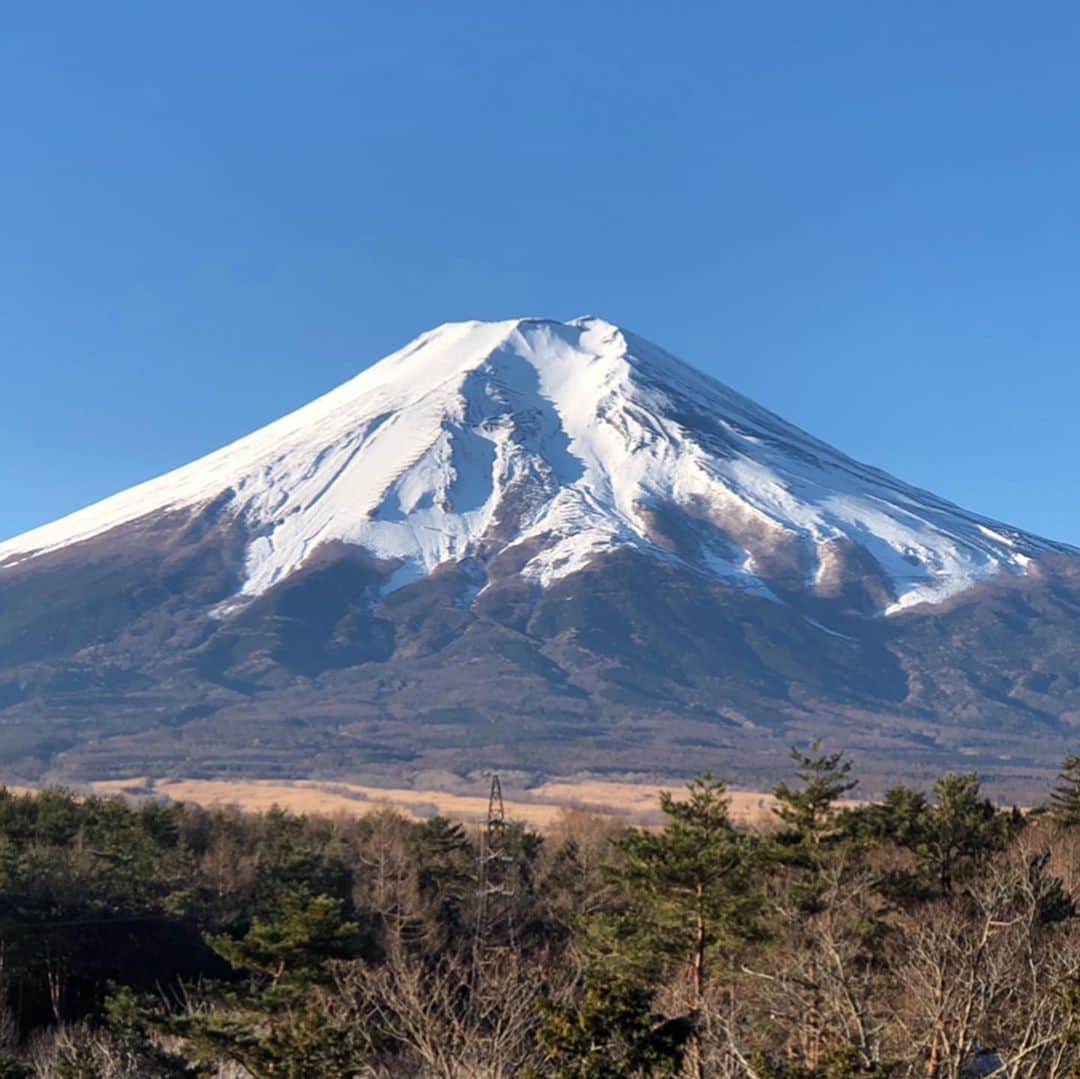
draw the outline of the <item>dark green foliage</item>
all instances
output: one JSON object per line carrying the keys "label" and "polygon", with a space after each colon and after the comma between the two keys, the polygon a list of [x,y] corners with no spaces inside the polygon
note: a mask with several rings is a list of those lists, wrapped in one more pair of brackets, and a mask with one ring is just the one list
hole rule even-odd
{"label": "dark green foliage", "polygon": [[881,802],[849,811],[846,815],[845,823],[849,834],[854,837],[881,844],[890,843],[912,850],[917,849],[926,839],[930,808],[927,798],[920,790],[900,785],[890,788]]}
{"label": "dark green foliage", "polygon": [[247,972],[264,989],[303,985],[317,978],[328,960],[355,954],[357,925],[342,920],[341,902],[327,896],[309,897],[296,889],[281,895],[274,916],[255,919],[243,937],[236,939],[221,935],[209,937],[209,943],[233,968]]}
{"label": "dark green foliage", "polygon": [[851,812],[843,813],[837,803],[857,786],[857,781],[851,778],[852,762],[839,752],[831,754],[822,753],[820,740],[811,743],[810,754],[804,754],[794,747],[791,752],[799,782],[795,787],[781,781],[772,790],[778,803],[776,814],[787,827],[777,836],[771,852],[774,858],[791,869],[784,891],[804,919],[808,918],[819,910],[828,887],[825,872],[827,866],[837,861],[840,850],[852,840]]}
{"label": "dark green foliage", "polygon": [[846,814],[845,829],[851,838],[910,851],[914,859],[911,867],[893,867],[882,876],[882,889],[894,900],[908,904],[939,896],[948,896],[1009,841],[1010,837],[1024,827],[1024,817],[1015,809],[1008,814],[1000,812],[982,792],[978,775],[971,773],[962,775],[948,774],[935,783],[932,803],[922,792],[900,785],[889,790],[881,803],[860,808]]}
{"label": "dark green foliage", "polygon": [[1030,857],[1027,866],[1027,887],[1035,900],[1032,912],[1034,921],[1040,928],[1066,922],[1076,917],[1078,912],[1075,900],[1067,891],[1061,878],[1052,872],[1050,868],[1051,857],[1048,850]]}
{"label": "dark green foliage", "polygon": [[[662,827],[631,828],[578,815],[543,835],[512,822],[501,845],[499,925],[481,904],[477,831],[438,816],[421,824],[385,811],[351,820],[124,802],[51,791],[28,797],[0,791],[0,957],[0,1077],[34,1074],[30,1046],[54,1077],[195,1078],[235,1065],[258,1078],[517,1074],[582,1079],[676,1075],[730,1079],[885,1079],[893,1076],[962,1074],[940,1056],[979,1043],[1015,1048],[1031,1077],[1062,1059],[1080,1075],[1080,927],[1073,895],[1075,836],[1056,822],[996,810],[973,775],[943,777],[930,796],[897,786],[878,805],[840,806],[854,786],[850,762],[815,745],[795,756],[799,782],[777,786],[781,828],[755,832],[732,823],[725,786],[707,774],[661,799]],[[1016,1049],[1027,1028],[1035,1041]]]}
{"label": "dark green foliage", "polygon": [[427,821],[415,834],[415,856],[418,867],[417,884],[420,899],[428,913],[424,924],[429,949],[438,949],[466,927],[468,901],[476,886],[475,855],[463,826],[439,815]]}
{"label": "dark green foliage", "polygon": [[852,762],[841,752],[831,754],[821,753],[821,741],[816,740],[811,744],[809,754],[804,754],[794,747],[791,751],[800,785],[795,788],[782,781],[775,786],[773,792],[779,803],[777,814],[800,841],[817,846],[826,838],[834,822],[837,802],[854,790],[858,783],[850,777]]}
{"label": "dark green foliage", "polygon": [[362,1032],[336,1021],[329,1012],[334,1002],[325,996],[310,990],[286,1005],[276,995],[239,998],[225,996],[207,999],[198,1011],[162,1016],[147,1008],[141,1010],[140,1022],[144,1030],[161,1031],[182,1042],[186,1059],[194,1069],[228,1059],[260,1079],[306,1079],[311,1076],[341,1079],[358,1074],[359,1064],[365,1058],[369,1045]]}
{"label": "dark green foliage", "polygon": [[989,799],[983,795],[978,775],[974,773],[959,775],[950,773],[939,780],[934,787],[935,804],[928,813],[924,834],[914,848],[924,867],[930,883],[938,888],[943,895],[951,894],[956,884],[964,881],[994,852],[1004,848],[1013,826],[1011,818],[1000,814]]}
{"label": "dark green foliage", "polygon": [[689,1019],[669,1019],[653,1011],[654,991],[617,978],[593,976],[588,979],[578,1002],[570,1006],[543,1003],[544,1022],[539,1039],[548,1054],[551,1070],[546,1073],[558,1079],[620,1079],[637,1076],[674,1076],[679,1074],[686,1043],[693,1029]]}
{"label": "dark green foliage", "polygon": [[1050,810],[1057,820],[1066,827],[1073,828],[1080,826],[1080,756],[1069,754],[1064,760],[1058,783],[1052,790],[1050,801]]}
{"label": "dark green foliage", "polygon": [[695,985],[701,990],[709,975],[708,963],[716,953],[725,953],[754,931],[754,904],[750,889],[750,843],[731,825],[725,786],[707,774],[687,785],[687,797],[678,801],[668,792],[661,793],[661,807],[668,820],[662,832],[631,829],[615,843],[622,857],[613,875],[647,949],[658,963],[688,964],[694,971]]}
{"label": "dark green foliage", "polygon": [[[751,846],[730,822],[726,787],[707,773],[688,784],[685,797],[678,801],[668,792],[661,792],[661,808],[667,819],[662,832],[631,830],[615,843],[622,859],[613,874],[627,908],[622,920],[629,946],[622,951],[628,973],[636,967],[638,976],[688,971],[694,1005],[699,1008],[713,979],[716,960],[732,954],[738,943],[756,932],[756,909],[750,886]],[[696,1031],[691,1031],[689,1049],[693,1074],[702,1075],[701,1048]]]}

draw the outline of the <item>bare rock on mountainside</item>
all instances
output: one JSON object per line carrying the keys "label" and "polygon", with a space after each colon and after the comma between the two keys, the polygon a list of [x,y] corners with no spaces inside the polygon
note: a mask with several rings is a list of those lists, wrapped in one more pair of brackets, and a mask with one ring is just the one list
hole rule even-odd
{"label": "bare rock on mountainside", "polygon": [[774,777],[788,743],[818,735],[855,753],[870,786],[901,778],[920,780],[949,767],[978,768],[1003,791],[1041,788],[1080,726],[1080,552],[969,512],[847,457],[629,332],[594,319],[451,324],[432,331],[311,405],[195,463],[0,545],[0,770],[11,779],[98,779],[139,774],[405,777],[419,771],[506,767],[539,775],[695,772],[706,766],[746,786]]}

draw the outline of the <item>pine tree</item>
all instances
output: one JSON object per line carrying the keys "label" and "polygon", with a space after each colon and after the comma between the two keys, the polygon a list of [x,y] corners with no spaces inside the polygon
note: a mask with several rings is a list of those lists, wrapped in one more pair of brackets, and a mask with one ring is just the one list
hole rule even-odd
{"label": "pine tree", "polygon": [[226,936],[207,936],[209,945],[232,965],[251,974],[256,983],[270,991],[289,983],[298,986],[317,978],[326,959],[350,956],[357,925],[341,920],[341,901],[325,896],[309,897],[298,891],[289,891],[282,897],[279,909],[274,917],[266,919],[255,918],[245,936],[237,940]]}
{"label": "pine tree", "polygon": [[811,744],[809,754],[803,754],[794,746],[791,751],[801,785],[796,788],[782,782],[774,787],[773,793],[779,804],[775,812],[799,839],[813,846],[820,845],[836,813],[836,803],[857,786],[859,781],[849,778],[853,763],[841,752],[826,754],[821,752],[821,740],[816,740]]}
{"label": "pine tree", "polygon": [[[806,1002],[802,1021],[804,1074],[818,1076],[826,1055],[828,1034],[819,965],[820,923],[829,921],[829,908],[835,905],[855,864],[845,856],[860,844],[852,838],[851,818],[841,827],[838,803],[858,785],[851,775],[852,763],[842,752],[822,753],[820,740],[813,741],[806,754],[793,747],[791,754],[799,781],[797,787],[781,782],[774,787],[777,815],[787,826],[787,832],[779,836],[773,849],[778,861],[790,870],[778,892],[777,912],[806,960]],[[866,925],[866,938],[873,936],[874,927]]]}
{"label": "pine tree", "polygon": [[913,788],[900,785],[888,789],[881,807],[884,824],[884,836],[902,847],[913,849],[924,839],[930,807],[926,797],[923,792]]}
{"label": "pine tree", "polygon": [[413,837],[413,857],[417,866],[416,883],[422,907],[422,930],[429,948],[442,949],[464,923],[463,904],[476,889],[475,878],[476,857],[463,826],[436,815],[419,827]]}
{"label": "pine tree", "polygon": [[[695,1006],[700,1007],[712,975],[711,961],[718,954],[730,953],[741,938],[752,932],[755,922],[750,894],[748,839],[735,831],[728,813],[728,800],[725,785],[707,773],[688,784],[686,799],[677,801],[669,792],[661,792],[661,808],[668,820],[662,832],[631,830],[616,843],[623,860],[615,875],[628,899],[639,930],[637,943],[661,965],[689,966]],[[704,1075],[699,1036],[694,1032],[689,1043],[692,1075]]]}
{"label": "pine tree", "polygon": [[247,987],[226,987],[209,998],[210,1006],[171,1015],[140,1014],[143,1022],[181,1039],[190,1055],[202,1064],[228,1059],[258,1077],[323,1075],[342,1079],[359,1073],[349,1062],[352,1052],[346,1032],[326,1020],[318,986],[327,981],[327,961],[354,955],[357,925],[342,920],[341,901],[324,895],[312,896],[292,888],[282,895],[277,909],[270,918],[254,918],[244,937],[206,936],[208,944],[233,966],[249,975]]}
{"label": "pine tree", "polygon": [[547,1049],[554,1079],[618,1079],[635,1076],[675,1076],[679,1074],[691,1025],[687,1020],[670,1020],[652,1010],[655,991],[620,979],[610,979],[593,973],[588,976],[581,1000],[571,1006],[545,1002],[541,1005],[546,1020],[539,1034],[541,1044]]}
{"label": "pine tree", "polygon": [[1059,777],[1060,783],[1053,788],[1050,801],[1052,814],[1063,825],[1070,828],[1080,826],[1080,756],[1070,754],[1065,757]]}
{"label": "pine tree", "polygon": [[1011,829],[1011,818],[997,811],[992,802],[982,794],[978,773],[957,774],[949,773],[938,780],[934,788],[937,803],[930,811],[926,836],[918,852],[935,885],[943,895],[951,894],[956,883],[965,878],[993,852],[1004,847]]}

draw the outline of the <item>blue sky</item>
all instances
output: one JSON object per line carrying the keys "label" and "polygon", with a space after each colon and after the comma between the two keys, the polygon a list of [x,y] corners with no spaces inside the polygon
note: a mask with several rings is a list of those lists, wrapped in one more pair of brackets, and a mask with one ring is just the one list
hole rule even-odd
{"label": "blue sky", "polygon": [[988,515],[1080,545],[1080,301],[1080,9],[1068,4],[958,3],[393,3],[63,4],[8,5],[0,38],[0,447],[0,537],[10,536],[214,449],[332,387],[433,324],[453,319],[596,313],[627,325],[852,454]]}

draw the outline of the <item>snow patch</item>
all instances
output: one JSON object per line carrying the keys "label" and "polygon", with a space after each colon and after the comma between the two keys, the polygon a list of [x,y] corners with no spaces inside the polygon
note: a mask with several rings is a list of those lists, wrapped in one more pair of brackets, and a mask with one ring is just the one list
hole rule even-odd
{"label": "snow patch", "polygon": [[883,614],[941,601],[999,572],[1022,573],[1040,552],[1069,550],[970,513],[849,458],[652,345],[597,317],[562,323],[536,319],[448,324],[431,331],[312,404],[196,462],[0,545],[0,566],[9,566],[156,514],[201,506],[232,492],[228,508],[248,532],[245,581],[227,611],[291,575],[320,544],[337,541],[364,547],[376,558],[399,563],[386,588],[392,591],[448,562],[469,563],[468,603],[484,585],[483,562],[511,546],[532,542],[539,549],[522,572],[543,587],[581,569],[608,550],[630,547],[671,559],[655,545],[642,507],[656,506],[685,518],[701,541],[692,566],[724,583],[776,599],[777,591],[810,586],[825,570],[822,544],[844,538],[864,548],[885,571],[898,598]]}

